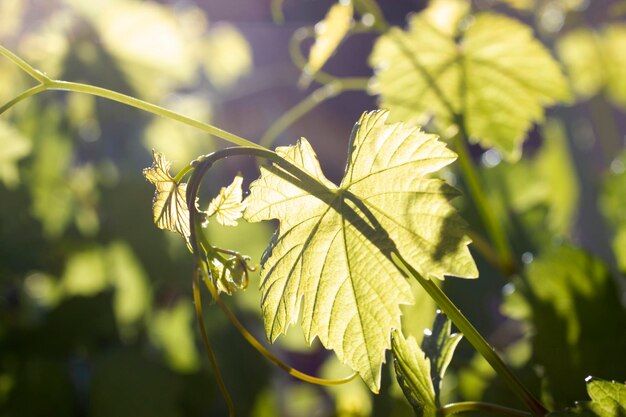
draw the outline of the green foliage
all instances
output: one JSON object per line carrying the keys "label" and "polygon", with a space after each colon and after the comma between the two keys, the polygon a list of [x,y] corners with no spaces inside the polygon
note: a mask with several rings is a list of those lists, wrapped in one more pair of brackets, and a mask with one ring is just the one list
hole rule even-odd
{"label": "green foliage", "polygon": [[[64,0],[39,8],[24,0],[0,0],[0,318],[0,416],[141,416],[266,415],[407,416],[412,405],[417,415],[485,414],[526,415],[504,406],[524,406],[536,416],[626,416],[623,353],[626,349],[623,279],[610,271],[626,270],[625,163],[620,115],[626,105],[624,2],[604,6],[579,0],[434,0],[410,19],[406,31],[389,25],[384,16],[399,22],[398,9],[374,0],[341,1],[328,9],[313,2],[286,3],[283,20],[325,16],[319,24],[294,32],[290,52],[306,83],[317,84],[298,104],[279,117],[274,106],[296,96],[268,93],[277,86],[296,84],[298,71],[286,71],[279,54],[253,51],[263,67],[253,69],[251,46],[276,41],[257,20],[240,31],[218,15],[229,6],[169,4],[152,0]],[[368,93],[378,94],[383,110],[365,112],[353,130],[343,179],[337,187],[341,118],[357,108]],[[313,114],[322,164],[305,138],[294,146],[265,149],[293,124],[305,131]],[[288,376],[273,375],[236,331],[269,360],[300,379],[339,386],[326,388],[293,384]],[[419,346],[422,330],[432,323],[437,308],[444,310],[478,353],[461,344],[456,361],[450,362],[462,334],[451,334],[451,323],[439,315]],[[237,165],[242,155],[268,159],[245,201],[247,178],[257,174],[254,164]],[[143,174],[155,187],[152,220],[148,214],[149,186],[136,175],[153,148],[153,165]],[[208,123],[214,116],[221,125],[262,136],[262,146]],[[210,361],[201,360],[192,307],[203,329]],[[323,102],[349,90],[349,105],[341,112]],[[273,220],[278,229],[262,257],[270,226],[240,221]],[[240,146],[223,150],[205,140],[208,133]],[[305,337],[277,338],[299,320]],[[206,290],[226,315],[201,307]],[[341,76],[322,71],[333,55],[340,69]],[[264,330],[273,345],[270,352],[253,337]],[[252,261],[239,250],[263,259],[260,278]],[[184,236],[187,246],[173,234],[158,234],[151,223]],[[245,22],[263,7],[239,8]],[[397,382],[382,364],[393,355]],[[582,402],[586,375],[618,380],[587,379],[588,402]],[[356,59],[369,54],[374,75]],[[431,131],[450,141],[459,156],[446,148]],[[444,276],[476,277],[480,269],[481,280],[443,280]],[[552,53],[559,58],[569,78],[569,88]],[[235,405],[218,397],[217,388],[233,397]],[[566,101],[545,120],[545,108]],[[208,288],[194,287],[195,304],[191,303],[193,277]],[[263,134],[258,127],[273,118],[278,120]],[[120,102],[158,117],[124,109]],[[282,10],[282,1],[273,1],[274,12]],[[570,88],[579,100],[569,103]],[[482,168],[473,164],[480,151]],[[364,379],[350,379],[352,369]]]}
{"label": "green foliage", "polygon": [[345,36],[347,35],[352,24],[353,10],[352,2],[334,4],[329,10],[324,20],[317,24],[315,30],[316,35],[314,44],[311,48],[308,62],[305,68],[305,75],[310,76],[319,71],[333,54]]}
{"label": "green foliage", "polygon": [[557,412],[551,413],[548,416],[559,417],[579,416],[598,417],[622,417],[626,416],[626,385],[622,383],[594,378],[589,377],[587,380],[587,391],[591,400],[579,403],[575,408]]}
{"label": "green foliage", "polygon": [[438,406],[441,406],[440,395],[443,378],[457,346],[462,338],[462,334],[458,333],[451,334],[451,321],[443,314],[438,311],[431,329],[425,333],[422,345],[422,349],[427,357],[430,361],[431,369],[431,377],[435,393],[435,401]]}
{"label": "green foliage", "polygon": [[621,106],[626,108],[626,82],[624,82],[626,63],[622,50],[626,41],[626,26],[622,23],[615,23],[607,26],[596,32],[589,29],[583,28],[570,32],[558,40],[557,51],[567,70],[573,90],[582,98],[588,98],[597,94],[602,91],[613,101]]}
{"label": "green foliage", "polygon": [[563,407],[584,396],[584,379],[589,375],[601,375],[607,378],[617,378],[626,373],[626,365],[622,359],[626,346],[626,335],[623,331],[626,325],[626,311],[620,302],[614,280],[607,268],[602,262],[579,249],[567,246],[548,250],[528,266],[524,280],[520,279],[516,281],[517,290],[510,295],[504,305],[505,313],[523,320],[532,328],[533,363],[542,367],[546,390],[557,407]]}
{"label": "green foliage", "polygon": [[530,28],[508,17],[485,12],[466,17],[468,6],[463,0],[451,1],[435,1],[426,11],[412,17],[407,32],[395,27],[379,38],[369,61],[377,73],[372,91],[381,95],[381,107],[390,109],[394,120],[412,120],[422,124],[432,115],[445,137],[451,137],[457,129],[464,129],[471,140],[486,148],[495,147],[513,162],[521,156],[521,145],[532,123],[543,120],[543,107],[568,99],[569,92],[558,65],[539,41],[534,38]]}
{"label": "green foliage", "polygon": [[158,228],[178,232],[187,240],[190,234],[189,219],[189,212],[186,201],[186,194],[187,184],[176,182],[169,172],[171,163],[165,159],[164,155],[153,150],[153,165],[149,168],[144,169],[143,174],[148,181],[155,185],[155,192],[152,206],[154,222]]}
{"label": "green foliage", "polygon": [[392,344],[396,376],[405,396],[411,405],[417,417],[435,417],[437,414],[436,394],[431,377],[431,364],[429,359],[419,347],[415,339],[412,337],[405,339],[401,333],[397,331],[393,333]]}
{"label": "green foliage", "polygon": [[462,337],[459,333],[451,334],[451,321],[443,314],[438,311],[431,329],[426,330],[422,344],[421,349],[413,337],[405,338],[401,332],[394,331],[392,339],[392,349],[394,356],[394,365],[398,382],[406,398],[412,406],[416,415],[420,417],[436,416],[441,404],[440,396],[442,383],[446,370],[452,359],[455,349]]}
{"label": "green foliage", "polygon": [[262,271],[262,307],[268,338],[273,341],[293,323],[302,307],[302,323],[307,341],[317,336],[326,347],[335,351],[341,361],[357,371],[373,391],[378,391],[380,383],[380,368],[389,345],[389,332],[400,325],[400,305],[412,302],[409,286],[400,272],[396,270],[388,257],[393,251],[412,261],[425,277],[443,279],[443,274],[474,278],[477,272],[466,246],[469,242],[463,231],[463,223],[448,202],[457,192],[439,180],[424,177],[448,164],[456,157],[431,135],[399,124],[385,124],[386,112],[373,112],[362,115],[353,132],[345,176],[338,188],[324,177],[315,154],[306,140],[302,139],[297,146],[277,149],[278,155],[299,167],[312,178],[302,186],[292,184],[287,173],[274,166],[262,168],[261,178],[252,185],[244,217],[251,222],[279,218],[280,232]]}

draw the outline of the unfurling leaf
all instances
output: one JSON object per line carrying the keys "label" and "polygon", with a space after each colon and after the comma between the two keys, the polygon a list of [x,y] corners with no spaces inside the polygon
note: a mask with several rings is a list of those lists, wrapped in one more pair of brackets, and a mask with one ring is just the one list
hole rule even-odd
{"label": "unfurling leaf", "polygon": [[422,348],[427,358],[429,359],[431,368],[431,376],[435,393],[435,402],[439,405],[441,385],[444,376],[448,366],[453,356],[456,347],[462,338],[462,334],[458,333],[451,334],[451,322],[443,313],[438,312],[432,327],[429,333],[425,333],[422,343]]}
{"label": "unfurling leaf", "polygon": [[400,305],[413,302],[409,284],[390,259],[391,252],[398,253],[425,277],[443,279],[444,274],[465,277],[477,277],[476,267],[467,247],[470,241],[464,230],[464,223],[449,201],[459,193],[444,182],[427,176],[452,162],[457,157],[432,135],[401,124],[386,124],[387,111],[364,113],[353,130],[345,176],[338,187],[324,177],[315,154],[307,141],[302,138],[296,146],[276,148],[277,154],[307,173],[308,179],[295,178],[277,165],[262,167],[260,178],[253,183],[244,216],[249,222],[278,219],[280,223],[279,233],[262,270],[262,310],[268,338],[273,341],[298,319],[300,311],[303,330],[308,343],[318,336],[324,346],[335,351],[341,361],[359,373],[373,391],[379,391],[381,365],[390,343],[390,330],[400,327]]}
{"label": "unfurling leaf", "polygon": [[176,183],[169,173],[171,164],[162,154],[153,150],[153,165],[149,168],[143,170],[144,177],[156,187],[155,193],[153,199],[153,210],[154,222],[158,228],[174,231],[180,233],[187,241],[190,235],[189,216],[189,212],[186,201],[186,193],[187,183]]}
{"label": "unfurling leaf", "polygon": [[353,11],[352,2],[346,3],[339,3],[332,6],[323,21],[319,22],[315,27],[315,42],[311,48],[308,62],[305,68],[305,73],[309,75],[313,74],[320,70],[327,61],[333,54],[341,42],[348,32],[352,23]]}
{"label": "unfurling leaf", "polygon": [[237,219],[241,218],[245,206],[242,200],[242,184],[243,178],[241,175],[237,175],[232,183],[227,187],[222,187],[218,195],[209,204],[207,212],[207,217],[215,215],[215,218],[219,224],[226,226],[237,226]]}
{"label": "unfurling leaf", "polygon": [[410,19],[408,31],[393,27],[377,41],[370,60],[376,74],[372,88],[373,92],[380,95],[381,107],[390,109],[395,120],[415,121],[422,123],[433,115],[438,128],[447,135],[453,135],[460,123],[471,140],[484,146],[497,148],[508,160],[517,160],[521,153],[521,144],[532,123],[544,119],[544,107],[569,98],[567,84],[556,62],[538,40],[534,38],[530,27],[508,17],[485,12],[468,19],[458,13],[449,13],[443,16],[453,16],[454,30],[444,30],[437,8],[456,6],[461,11],[467,8],[466,2],[446,0],[435,2],[423,12]]}
{"label": "unfurling leaf", "polygon": [[224,264],[219,258],[212,258],[209,265],[211,272],[212,278],[219,292],[225,293],[231,295],[238,290],[245,289],[248,285],[249,281],[247,271],[246,259],[234,257],[229,259]]}
{"label": "unfurling leaf", "polygon": [[400,331],[393,331],[392,346],[394,358],[394,364],[397,380],[405,396],[413,408],[417,417],[435,417],[437,414],[437,410],[435,389],[431,377],[431,368],[432,364],[425,354],[419,347],[416,341],[413,337],[409,336],[406,340]]}
{"label": "unfurling leaf", "polygon": [[574,408],[556,412],[550,413],[548,417],[574,417],[578,416],[587,417],[626,417],[626,384],[613,381],[608,381],[596,378],[589,377],[587,380],[587,391],[592,401],[581,402]]}

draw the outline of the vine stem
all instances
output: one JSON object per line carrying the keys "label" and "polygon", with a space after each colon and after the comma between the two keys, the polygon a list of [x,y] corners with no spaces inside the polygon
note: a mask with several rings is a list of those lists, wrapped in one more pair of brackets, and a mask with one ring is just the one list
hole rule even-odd
{"label": "vine stem", "polygon": [[521,382],[512,372],[495,351],[456,306],[438,286],[433,282],[424,278],[405,260],[398,253],[392,253],[391,258],[395,265],[406,274],[417,280],[433,299],[439,307],[452,321],[474,347],[489,363],[493,368],[504,380],[512,391],[527,407],[532,412],[533,416],[541,417],[547,415],[547,410]]}
{"label": "vine stem", "polygon": [[460,164],[469,192],[484,223],[488,234],[493,243],[504,270],[509,272],[508,275],[516,269],[510,245],[503,227],[496,217],[493,210],[490,210],[488,202],[480,183],[478,172],[471,158],[466,141],[467,137],[464,130],[464,123],[461,119],[458,123],[459,129],[458,134],[453,137],[454,148],[459,157],[458,160]]}
{"label": "vine stem", "polygon": [[529,413],[522,411],[490,403],[468,401],[468,402],[453,403],[445,405],[439,409],[437,415],[441,417],[457,414],[468,412],[474,412],[476,411],[485,413],[489,413],[513,417],[531,417]]}
{"label": "vine stem", "polygon": [[233,401],[223,379],[217,360],[211,346],[206,332],[202,308],[202,303],[199,288],[199,268],[195,268],[194,272],[193,289],[193,294],[196,316],[203,343],[221,393],[227,404],[228,411],[230,417],[234,417],[236,413]]}
{"label": "vine stem", "polygon": [[51,79],[6,48],[0,44],[0,54],[7,58],[40,84],[25,91],[1,107],[0,114],[20,101],[35,94],[49,90],[69,91],[87,94],[118,102],[158,116],[170,119],[193,127],[219,138],[240,146],[244,146],[261,149],[266,149],[251,141],[207,123],[189,117],[182,114],[128,95],[104,88],[81,83],[71,82]]}
{"label": "vine stem", "polygon": [[39,84],[26,90],[6,103],[0,107],[0,115],[15,105],[23,100],[36,94],[46,90],[47,87],[43,84]]}
{"label": "vine stem", "polygon": [[315,90],[308,96],[290,109],[274,122],[261,138],[260,145],[266,147],[270,147],[277,137],[290,126],[319,105],[325,101],[338,95],[346,91],[364,91],[367,87],[367,79],[356,79],[337,80],[322,86]]}
{"label": "vine stem", "polygon": [[86,84],[55,80],[44,83],[48,90],[55,90],[70,91],[88,94],[104,98],[124,104],[156,115],[162,117],[174,120],[193,127],[217,137],[237,145],[263,149],[261,146],[244,138],[219,128],[215,126],[189,117],[165,108],[124,94],[107,89]]}

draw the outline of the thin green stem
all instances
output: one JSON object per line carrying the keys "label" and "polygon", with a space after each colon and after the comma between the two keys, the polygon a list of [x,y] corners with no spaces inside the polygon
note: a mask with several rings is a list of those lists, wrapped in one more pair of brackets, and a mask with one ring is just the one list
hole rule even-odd
{"label": "thin green stem", "polygon": [[235,417],[235,407],[231,396],[225,384],[216,358],[211,346],[206,332],[202,308],[202,303],[199,288],[199,267],[197,267],[194,272],[193,291],[194,303],[196,315],[204,346],[215,376],[218,385],[224,399],[227,404],[229,415],[231,417]]}
{"label": "thin green stem", "polygon": [[504,263],[496,251],[485,237],[471,229],[468,229],[467,233],[472,241],[472,247],[485,258],[486,261],[501,271],[504,276],[509,276],[518,271],[509,263]]}
{"label": "thin green stem", "polygon": [[271,13],[274,24],[280,25],[284,24],[285,18],[284,19],[284,14],[282,9],[284,0],[271,0]]}
{"label": "thin green stem", "polygon": [[393,263],[408,275],[417,280],[433,299],[439,307],[452,321],[479,353],[484,357],[497,373],[501,376],[512,391],[526,406],[530,410],[534,416],[544,416],[548,413],[545,408],[521,382],[512,372],[493,349],[456,306],[438,286],[433,282],[424,278],[407,262],[399,254],[393,253],[391,255]]}
{"label": "thin green stem", "polygon": [[217,137],[237,145],[263,149],[259,145],[241,137],[204,122],[199,121],[168,109],[124,94],[103,88],[86,84],[55,80],[51,80],[45,84],[48,90],[55,90],[70,91],[88,94],[104,98],[124,104],[162,117],[171,119],[198,129]]}
{"label": "thin green stem", "polygon": [[183,179],[185,175],[186,175],[194,169],[195,168],[191,165],[187,165],[177,173],[177,175],[173,178],[173,182],[177,184]]}
{"label": "thin green stem", "polygon": [[529,417],[532,415],[526,412],[490,403],[467,401],[469,402],[464,402],[448,404],[438,410],[438,416],[442,417],[457,414],[468,412],[477,412],[495,414],[513,417]]}
{"label": "thin green stem", "polygon": [[511,248],[502,225],[496,217],[495,211],[490,208],[479,179],[479,174],[473,162],[466,142],[467,136],[464,131],[463,122],[462,120],[458,122],[459,132],[453,139],[455,150],[459,156],[459,163],[470,194],[474,202],[479,214],[483,221],[489,236],[501,261],[508,271],[515,271],[515,266]]}
{"label": "thin green stem", "polygon": [[46,90],[47,87],[43,84],[39,84],[28,89],[24,91],[20,94],[9,101],[0,107],[0,115],[15,105],[23,100],[36,94]]}
{"label": "thin green stem", "polygon": [[354,79],[331,82],[317,89],[308,96],[285,113],[271,125],[262,137],[260,141],[261,146],[269,148],[274,142],[279,135],[301,118],[322,103],[329,99],[337,96],[345,91],[358,91],[365,90],[367,86],[367,80]]}
{"label": "thin green stem", "polygon": [[50,80],[45,74],[38,70],[33,67],[21,58],[6,48],[0,45],[0,54],[4,56],[11,61],[30,76],[41,83],[44,84]]}
{"label": "thin green stem", "polygon": [[[306,67],[308,62],[306,57],[302,54],[302,43],[306,40],[315,37],[315,30],[311,27],[304,27],[297,30],[292,37],[289,44],[289,50],[292,61],[302,72],[306,71]],[[329,84],[331,83],[340,82],[344,85],[349,85],[353,84],[360,85],[369,81],[369,78],[365,77],[338,77],[325,72],[321,70],[306,75],[320,84]]]}
{"label": "thin green stem", "polygon": [[285,371],[289,374],[296,378],[309,383],[326,386],[332,386],[344,384],[354,379],[357,375],[357,372],[340,379],[325,379],[309,375],[291,367],[280,360],[260,343],[247,329],[238,319],[222,300],[212,282],[204,275],[204,283],[219,307],[231,323],[251,346],[255,348],[259,353],[272,363]]}

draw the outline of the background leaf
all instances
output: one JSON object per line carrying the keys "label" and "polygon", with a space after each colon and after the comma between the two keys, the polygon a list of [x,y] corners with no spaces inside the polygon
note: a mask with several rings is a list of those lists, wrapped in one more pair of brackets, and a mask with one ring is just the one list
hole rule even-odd
{"label": "background leaf", "polygon": [[588,417],[626,417],[626,385],[622,383],[613,381],[606,381],[601,379],[589,377],[587,380],[587,391],[592,401],[580,402],[575,408],[548,414],[551,417],[573,417],[577,416]]}
{"label": "background leaf", "polygon": [[[601,375],[606,378],[616,378],[626,373],[626,365],[622,359],[626,348],[626,312],[618,297],[619,292],[607,268],[602,262],[579,249],[563,245],[545,252],[528,266],[524,280],[516,280],[517,291],[510,292],[504,304],[504,311],[513,317],[524,320],[532,328],[533,363],[540,365],[545,383],[545,393],[549,392],[555,407],[565,407],[584,396],[584,379],[589,375]],[[572,383],[573,379],[581,383]]]}
{"label": "background leaf", "polygon": [[[530,27],[505,16],[482,12],[467,20],[461,20],[454,31],[442,31],[435,18],[438,14],[430,8],[410,19],[408,31],[394,28],[379,38],[370,59],[370,65],[374,67],[375,75],[372,92],[380,95],[380,106],[391,110],[394,120],[412,120],[421,123],[432,115],[445,136],[453,135],[459,122],[458,116],[462,115],[462,123],[470,139],[484,147],[495,147],[509,160],[518,160],[522,143],[533,122],[543,121],[544,107],[568,99],[569,94],[566,82],[557,64],[540,42],[534,38]],[[435,2],[435,8],[443,2]]]}
{"label": "background leaf", "polygon": [[340,2],[332,6],[323,20],[315,25],[315,42],[310,50],[308,62],[304,70],[309,77],[319,71],[334,53],[343,39],[347,34],[352,24],[353,12],[353,7],[351,2]]}

